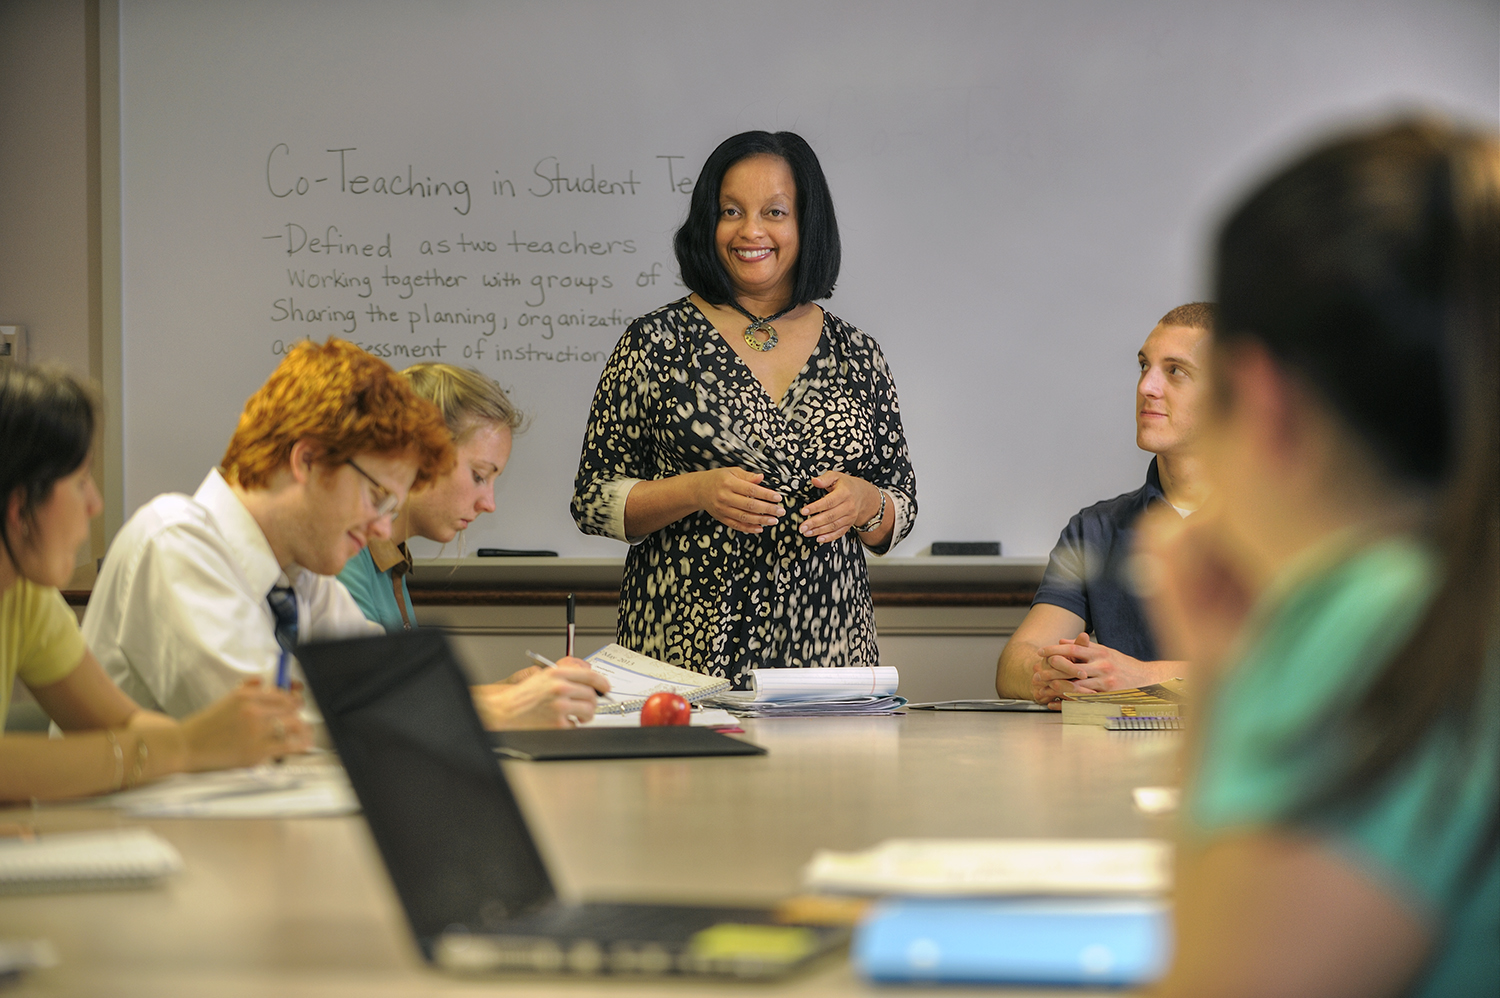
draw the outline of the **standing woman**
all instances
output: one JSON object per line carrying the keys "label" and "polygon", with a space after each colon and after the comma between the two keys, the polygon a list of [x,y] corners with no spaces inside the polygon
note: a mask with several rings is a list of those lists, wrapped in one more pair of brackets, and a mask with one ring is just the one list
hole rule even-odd
{"label": "standing woman", "polygon": [[94,406],[83,388],[69,376],[22,368],[0,367],[0,624],[0,736],[14,681],[18,677],[67,736],[56,740],[39,733],[0,737],[0,801],[71,797],[123,789],[176,772],[251,765],[278,756],[306,750],[310,735],[298,715],[299,697],[249,681],[219,701],[180,722],[142,709],[113,683],[83,641],[75,616],[57,590],[72,575],[79,547],[89,538],[89,522],[103,507],[90,473],[90,451],[95,425]]}
{"label": "standing woman", "polygon": [[1161,633],[1209,685],[1191,751],[1175,892],[1176,961],[1162,991],[1181,996],[1493,996],[1500,984],[1500,169],[1496,138],[1419,120],[1342,138],[1304,157],[1260,187],[1231,217],[1218,240],[1217,400],[1204,441],[1217,504],[1185,521],[1169,515],[1152,524]]}
{"label": "standing woman", "polygon": [[[347,562],[339,577],[367,618],[395,633],[417,626],[405,576],[412,564],[406,541],[416,536],[446,544],[461,534],[477,517],[495,510],[494,485],[508,462],[515,433],[523,418],[499,384],[475,371],[439,363],[413,365],[403,371],[416,394],[436,404],[455,440],[456,464],[448,474],[413,492],[392,521],[390,539],[372,538],[368,546]],[[503,681],[470,688],[485,726],[494,729],[566,727],[593,718],[597,692],[608,692],[608,682],[579,659],[564,659],[554,670],[524,669]]]}
{"label": "standing woman", "polygon": [[840,242],[830,193],[814,152],[796,133],[753,131],[728,138],[708,157],[694,188],[687,219],[675,236],[676,255],[689,295],[633,322],[614,350],[595,392],[571,509],[581,530],[630,542],[621,594],[617,640],[635,651],[745,685],[756,667],[877,666],[879,659],[863,549],[886,553],[910,531],[916,511],[916,487],[890,371],[875,340],[812,303],[831,295],[840,269]]}

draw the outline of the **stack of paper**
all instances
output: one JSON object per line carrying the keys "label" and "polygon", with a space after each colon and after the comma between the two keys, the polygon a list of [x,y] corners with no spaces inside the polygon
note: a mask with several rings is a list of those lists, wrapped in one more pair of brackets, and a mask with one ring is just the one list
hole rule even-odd
{"label": "stack of paper", "polygon": [[793,668],[753,670],[750,691],[719,693],[707,701],[741,716],[760,717],[869,715],[893,713],[906,705],[906,700],[896,694],[900,680],[895,667],[854,667],[850,668]]}
{"label": "stack of paper", "polygon": [[1031,700],[1019,699],[964,699],[919,703],[908,703],[908,709],[919,710],[969,712],[1051,712],[1046,706]]}
{"label": "stack of paper", "polygon": [[123,791],[91,799],[84,806],[116,808],[138,818],[255,818],[336,816],[357,813],[360,807],[341,766],[323,763],[305,763],[289,765],[269,764],[251,768],[199,774],[178,774],[142,788]]}
{"label": "stack of paper", "polygon": [[887,841],[869,850],[853,853],[819,850],[803,873],[809,889],[849,893],[925,895],[1152,895],[1166,892],[1170,884],[1172,850],[1168,842],[1150,839],[1084,840],[977,839],[971,840],[916,839]]}

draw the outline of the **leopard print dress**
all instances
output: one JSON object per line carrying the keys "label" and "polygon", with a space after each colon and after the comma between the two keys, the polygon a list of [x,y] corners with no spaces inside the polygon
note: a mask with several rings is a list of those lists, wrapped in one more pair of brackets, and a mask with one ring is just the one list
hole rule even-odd
{"label": "leopard print dress", "polygon": [[[853,530],[828,545],[799,534],[800,508],[824,494],[808,481],[829,470],[841,470],[885,489],[895,527],[887,550],[909,533],[916,513],[916,487],[891,374],[874,339],[826,312],[818,345],[778,405],[744,363],[691,301],[682,299],[634,321],[616,345],[593,399],[571,511],[582,532],[629,540],[618,618],[618,643],[673,664],[729,679],[742,690],[756,667],[877,666],[879,659],[864,551]],[[643,538],[624,537],[624,505],[635,482],[734,465],[765,474],[763,485],[782,494],[787,514],[759,535],[733,531],[703,511],[690,515]]]}

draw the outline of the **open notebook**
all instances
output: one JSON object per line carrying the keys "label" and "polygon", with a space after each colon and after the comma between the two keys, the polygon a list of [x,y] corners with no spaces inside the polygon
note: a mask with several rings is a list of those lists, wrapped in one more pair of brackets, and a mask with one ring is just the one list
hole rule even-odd
{"label": "open notebook", "polygon": [[689,671],[657,660],[612,643],[589,655],[586,659],[594,670],[608,679],[612,691],[600,697],[596,709],[598,715],[618,714],[639,711],[650,696],[659,692],[677,693],[692,704],[729,688],[730,680]]}

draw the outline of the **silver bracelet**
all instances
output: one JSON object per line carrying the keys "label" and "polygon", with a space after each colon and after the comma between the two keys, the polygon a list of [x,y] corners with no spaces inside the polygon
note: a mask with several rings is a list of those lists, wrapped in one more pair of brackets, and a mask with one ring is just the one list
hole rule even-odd
{"label": "silver bracelet", "polygon": [[879,510],[875,516],[864,524],[854,526],[853,528],[856,532],[865,533],[872,531],[879,527],[883,521],[887,503],[887,495],[883,489],[879,489],[881,500]]}
{"label": "silver bracelet", "polygon": [[115,764],[115,777],[113,790],[118,791],[123,787],[125,773],[124,754],[117,738],[112,730],[105,728],[104,733],[113,753]]}

